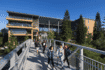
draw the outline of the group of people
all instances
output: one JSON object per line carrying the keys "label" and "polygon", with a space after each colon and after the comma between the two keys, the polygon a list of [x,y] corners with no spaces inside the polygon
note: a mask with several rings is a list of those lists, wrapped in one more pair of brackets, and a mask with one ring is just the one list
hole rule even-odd
{"label": "group of people", "polygon": [[[69,65],[68,57],[71,53],[70,48],[66,45],[65,44],[63,48],[61,44],[59,48],[58,48],[55,56],[56,56],[58,60],[60,60],[62,68],[64,68],[63,64],[66,60],[68,64],[68,68],[70,68],[70,63]],[[54,53],[53,46],[50,46],[48,52],[47,51],[48,61],[48,69],[50,67],[49,62],[50,64],[50,60],[51,62],[54,70],[55,70],[54,61]],[[46,43],[45,39],[43,43],[42,41],[43,51],[44,54],[45,52],[45,50],[47,46]],[[36,44],[37,54],[39,49],[38,42],[38,41],[36,41]],[[58,62],[57,61],[57,63],[58,63]],[[57,66],[58,66],[58,65],[57,64]]]}

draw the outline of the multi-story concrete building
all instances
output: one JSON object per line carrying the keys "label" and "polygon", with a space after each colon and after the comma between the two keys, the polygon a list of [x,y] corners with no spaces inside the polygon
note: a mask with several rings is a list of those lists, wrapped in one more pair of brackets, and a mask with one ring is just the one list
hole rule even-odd
{"label": "multi-story concrete building", "polygon": [[13,35],[17,37],[18,36],[26,36],[26,33],[28,33],[28,36],[31,37],[32,41],[33,39],[33,32],[35,32],[39,31],[39,18],[38,20],[39,16],[35,15],[28,14],[16,12],[7,11],[7,13],[10,15],[5,18],[8,20],[8,24],[5,26],[9,28],[8,31],[8,36],[9,38],[12,32],[13,34]]}
{"label": "multi-story concrete building", "polygon": [[[8,37],[10,37],[10,34],[13,33],[13,35],[18,37],[19,36],[26,36],[26,33],[28,33],[28,35],[33,41],[33,35],[34,37],[33,33],[34,35],[36,31],[37,33],[42,26],[42,28],[45,27],[49,30],[53,29],[57,29],[55,30],[59,33],[61,31],[63,19],[52,18],[50,17],[46,17],[35,15],[28,14],[16,12],[8,11],[6,12],[10,15],[5,18],[8,20],[8,23],[6,27],[7,27],[9,28],[8,33]],[[95,21],[96,20],[85,18],[83,18],[85,26],[87,26],[88,29],[88,33],[92,33],[93,36],[93,29]],[[74,21],[71,21],[71,25],[73,32],[74,30],[74,34],[76,37],[76,33],[75,31],[77,28],[77,24],[78,26],[79,19],[78,19]]]}

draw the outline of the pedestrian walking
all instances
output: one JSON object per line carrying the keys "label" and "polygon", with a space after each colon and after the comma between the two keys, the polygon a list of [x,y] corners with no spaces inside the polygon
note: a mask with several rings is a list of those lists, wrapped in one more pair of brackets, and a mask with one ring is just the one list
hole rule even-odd
{"label": "pedestrian walking", "polygon": [[48,59],[48,67],[50,67],[49,62],[50,64],[50,60],[52,62],[53,70],[55,70],[53,59],[54,55],[53,46],[50,46],[50,47],[47,53]]}
{"label": "pedestrian walking", "polygon": [[68,68],[70,68],[70,63],[69,65],[68,57],[71,53],[71,51],[70,51],[68,46],[66,44],[63,49],[64,49],[64,53],[65,57],[64,62],[67,61],[68,65]]}
{"label": "pedestrian walking", "polygon": [[37,54],[39,54],[39,52],[38,51],[40,46],[39,41],[36,41],[36,46]]}
{"label": "pedestrian walking", "polygon": [[[63,53],[64,49],[63,51],[62,45],[59,46],[61,47],[57,49],[57,59],[59,60],[60,58],[61,65],[63,69],[63,59],[64,61]],[[58,64],[58,61],[57,62]],[[58,65],[57,64],[57,66],[58,66]]]}
{"label": "pedestrian walking", "polygon": [[47,47],[45,39],[43,43],[42,41],[43,50],[43,54],[45,51],[46,46]]}

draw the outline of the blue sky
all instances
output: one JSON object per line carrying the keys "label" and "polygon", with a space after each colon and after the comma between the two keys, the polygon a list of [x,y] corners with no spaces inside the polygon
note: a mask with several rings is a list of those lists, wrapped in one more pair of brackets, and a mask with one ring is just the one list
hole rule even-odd
{"label": "blue sky", "polygon": [[105,0],[0,0],[0,30],[5,27],[6,29],[6,24],[9,22],[5,19],[6,17],[7,15],[8,17],[8,13],[6,12],[7,10],[12,11],[24,13],[33,14],[43,16],[50,17],[59,18],[63,19],[65,11],[66,11],[67,8],[68,10],[70,15],[70,19],[73,20],[75,20],[79,18],[80,14],[82,14],[82,16],[86,18],[95,19],[95,18],[97,11],[99,11],[101,18],[102,21],[105,21],[102,19],[104,19],[103,17],[105,16],[104,11],[105,13]]}

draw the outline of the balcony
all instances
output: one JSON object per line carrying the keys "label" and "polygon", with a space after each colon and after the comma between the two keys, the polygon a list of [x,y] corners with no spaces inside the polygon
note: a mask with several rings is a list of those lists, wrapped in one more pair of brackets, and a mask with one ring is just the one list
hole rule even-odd
{"label": "balcony", "polygon": [[32,29],[32,26],[30,25],[25,25],[19,24],[21,25],[17,24],[19,25],[15,24],[7,24],[6,27],[11,28],[23,28],[28,29]]}
{"label": "balcony", "polygon": [[34,21],[30,18],[19,17],[11,16],[7,16],[6,19],[9,20],[20,21],[31,22]]}
{"label": "balcony", "polygon": [[32,30],[38,30],[39,32],[39,27],[37,26],[32,28],[34,29]]}
{"label": "balcony", "polygon": [[[26,35],[27,32],[10,32],[13,33],[14,36],[26,36],[27,34]],[[33,34],[29,33],[28,34],[28,36],[31,36]]]}

